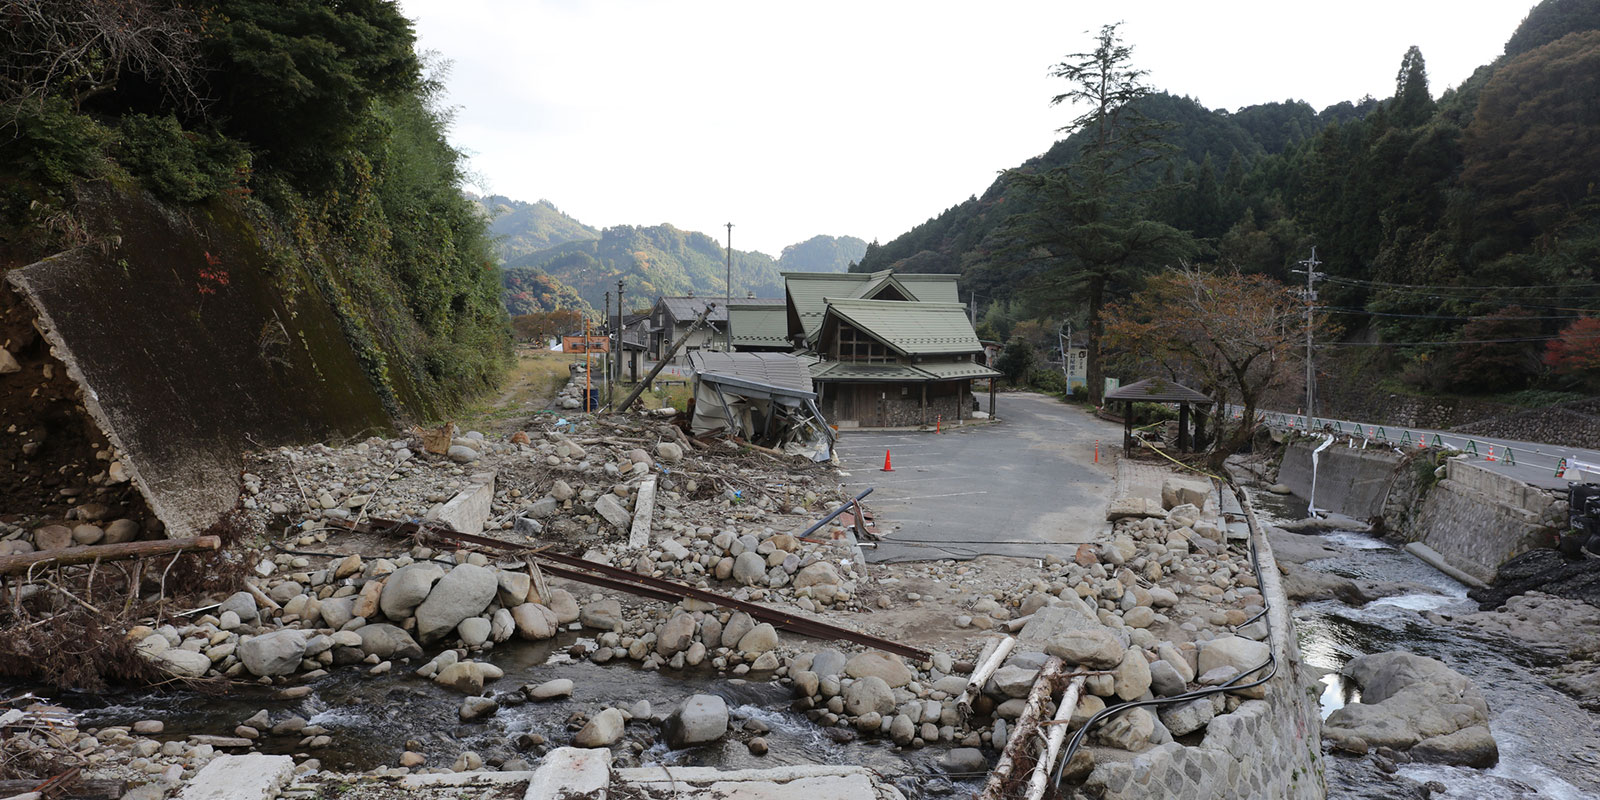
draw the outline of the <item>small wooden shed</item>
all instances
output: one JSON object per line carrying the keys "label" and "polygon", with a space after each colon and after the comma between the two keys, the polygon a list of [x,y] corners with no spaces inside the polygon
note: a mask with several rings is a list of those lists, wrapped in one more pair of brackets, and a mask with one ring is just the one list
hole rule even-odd
{"label": "small wooden shed", "polygon": [[[1189,452],[1192,442],[1189,431],[1190,406],[1211,406],[1215,404],[1213,400],[1202,393],[1172,381],[1159,378],[1148,378],[1121,387],[1105,395],[1105,402],[1123,401],[1124,433],[1124,453],[1133,453],[1133,403],[1140,402],[1175,404],[1179,405],[1179,428],[1177,444],[1179,452]],[[1196,415],[1194,439],[1204,440],[1203,417]]]}

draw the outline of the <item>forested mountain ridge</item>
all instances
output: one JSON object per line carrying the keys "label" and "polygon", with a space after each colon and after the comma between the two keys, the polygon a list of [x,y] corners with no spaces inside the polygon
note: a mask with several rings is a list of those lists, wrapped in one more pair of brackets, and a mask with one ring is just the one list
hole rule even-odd
{"label": "forested mountain ridge", "polygon": [[[720,297],[725,290],[727,267],[725,247],[709,234],[681,230],[669,224],[650,226],[619,225],[598,231],[561,214],[559,219],[572,223],[566,230],[594,235],[577,235],[548,247],[518,254],[514,243],[530,242],[534,236],[521,226],[537,222],[548,226],[554,206],[547,203],[530,204],[511,201],[498,204],[514,212],[497,218],[493,226],[498,231],[507,307],[514,314],[572,308],[589,313],[604,306],[606,292],[615,292],[618,279],[624,280],[629,308],[647,305],[657,296],[695,294]],[[772,297],[783,295],[782,271],[843,271],[866,252],[866,242],[857,238],[820,235],[785,248],[778,260],[758,251],[732,250],[734,295]],[[541,204],[547,211],[525,213]],[[580,298],[581,308],[570,303],[573,297]]]}
{"label": "forested mountain ridge", "polygon": [[532,203],[516,200],[499,195],[479,196],[468,193],[468,197],[476,203],[489,220],[489,232],[495,239],[496,249],[504,262],[574,240],[599,238],[599,231],[567,215],[549,201],[542,199]]}
{"label": "forested mountain ridge", "polygon": [[[1600,306],[1600,154],[1600,0],[1547,0],[1533,8],[1506,45],[1506,53],[1436,99],[1430,90],[1423,54],[1415,48],[1399,56],[1395,93],[1387,99],[1340,104],[1317,114],[1300,102],[1254,106],[1232,113],[1208,110],[1193,100],[1157,94],[1137,101],[1146,118],[1171,125],[1164,137],[1174,149],[1163,166],[1146,168],[1133,183],[1143,217],[1191,234],[1201,263],[1288,279],[1294,263],[1315,252],[1327,277],[1319,298],[1350,341],[1331,345],[1330,355],[1433,392],[1499,392],[1530,387],[1572,387],[1574,379],[1542,354],[1546,342]],[[1073,161],[1080,147],[1079,137],[1068,137],[1040,156],[1000,176],[985,194],[962,202],[888,243],[871,245],[857,270],[957,272],[982,306],[1001,304],[1012,321],[1057,319],[1074,314],[1082,298],[1046,288],[1038,268],[1006,249],[1007,225],[1039,200],[1015,189],[1016,175],[1040,173]],[[1108,287],[1114,299],[1138,288],[1136,279]]]}

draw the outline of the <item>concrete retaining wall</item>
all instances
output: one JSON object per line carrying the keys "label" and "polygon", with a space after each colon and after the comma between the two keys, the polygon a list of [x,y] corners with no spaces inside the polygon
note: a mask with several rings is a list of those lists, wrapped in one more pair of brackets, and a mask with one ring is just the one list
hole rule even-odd
{"label": "concrete retaining wall", "polygon": [[[1153,797],[1190,798],[1250,798],[1254,800],[1323,800],[1328,796],[1321,743],[1320,684],[1303,667],[1287,597],[1282,588],[1279,570],[1265,536],[1254,536],[1262,575],[1261,590],[1269,606],[1268,622],[1279,669],[1265,687],[1265,699],[1243,701],[1235,711],[1214,717],[1197,747],[1174,742],[1152,748],[1129,761],[1098,765],[1085,783],[1086,794],[1098,800],[1140,800]],[[1238,505],[1225,493],[1225,511],[1236,510]]]}
{"label": "concrete retaining wall", "polygon": [[1425,493],[1419,509],[1403,532],[1407,540],[1424,543],[1440,554],[1448,564],[1486,582],[1493,581],[1500,563],[1535,548],[1553,546],[1558,532],[1564,528],[1568,508],[1563,496],[1534,487],[1465,460],[1451,459],[1446,464],[1446,477]]}
{"label": "concrete retaining wall", "polygon": [[[1362,520],[1367,520],[1384,515],[1384,504],[1403,457],[1389,449],[1349,447],[1342,443],[1335,443],[1320,453],[1316,475],[1315,504],[1317,508]],[[1312,453],[1322,440],[1296,441],[1287,446],[1279,469],[1278,482],[1288,486],[1295,495],[1304,498],[1312,498]]]}

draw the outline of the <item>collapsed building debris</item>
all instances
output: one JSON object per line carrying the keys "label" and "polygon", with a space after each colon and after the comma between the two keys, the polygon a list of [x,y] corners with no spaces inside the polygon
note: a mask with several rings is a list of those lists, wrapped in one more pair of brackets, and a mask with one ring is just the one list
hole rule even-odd
{"label": "collapsed building debris", "polygon": [[720,433],[819,461],[830,459],[834,435],[817,407],[812,378],[806,362],[796,356],[784,353],[696,351],[689,356],[694,376],[694,410],[689,429],[697,437]]}

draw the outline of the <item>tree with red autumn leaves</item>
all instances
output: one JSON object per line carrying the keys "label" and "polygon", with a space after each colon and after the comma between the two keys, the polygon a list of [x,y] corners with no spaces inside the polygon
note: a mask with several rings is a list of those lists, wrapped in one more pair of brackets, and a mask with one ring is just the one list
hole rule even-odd
{"label": "tree with red autumn leaves", "polygon": [[1585,317],[1575,321],[1564,328],[1558,338],[1548,342],[1544,356],[1544,363],[1557,374],[1579,376],[1592,387],[1600,386],[1600,317]]}

